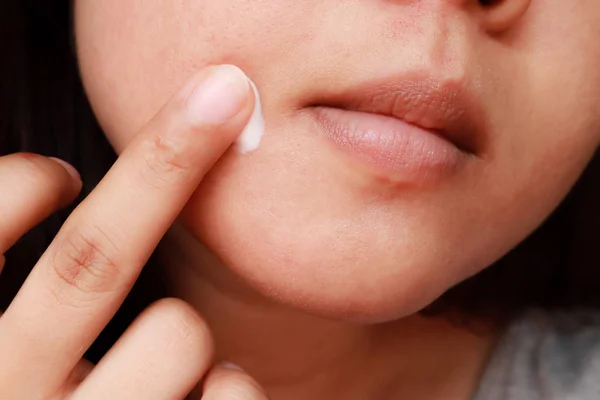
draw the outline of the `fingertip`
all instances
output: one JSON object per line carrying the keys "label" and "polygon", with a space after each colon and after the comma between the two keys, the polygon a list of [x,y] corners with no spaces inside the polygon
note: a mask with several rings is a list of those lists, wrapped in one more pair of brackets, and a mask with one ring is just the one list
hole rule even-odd
{"label": "fingertip", "polygon": [[16,161],[12,166],[17,168],[26,167],[20,171],[27,176],[27,180],[34,183],[36,190],[44,195],[54,209],[64,207],[71,203],[77,196],[80,192],[82,187],[82,181],[79,173],[72,165],[61,159],[28,152],[18,152],[5,157],[6,161]]}
{"label": "fingertip", "polygon": [[77,196],[80,192],[83,186],[82,178],[77,169],[67,162],[63,160],[56,157],[49,157],[52,161],[59,165],[63,170],[67,172],[71,182],[70,189],[65,195],[61,197],[59,207],[64,207],[71,203]]}
{"label": "fingertip", "polygon": [[267,392],[259,383],[236,364],[230,362],[224,361],[215,366],[208,375],[203,385],[204,393],[203,399],[212,400],[216,400],[226,398],[231,398],[249,400],[259,400],[268,399]]}
{"label": "fingertip", "polygon": [[48,157],[60,165],[61,165],[73,179],[74,181],[79,182],[81,181],[81,177],[77,169],[70,164],[63,160],[56,157]]}
{"label": "fingertip", "polygon": [[197,81],[186,102],[188,117],[193,124],[199,126],[221,126],[227,124],[244,111],[251,99],[252,90],[247,75],[239,68],[233,65],[225,64],[210,67]]}

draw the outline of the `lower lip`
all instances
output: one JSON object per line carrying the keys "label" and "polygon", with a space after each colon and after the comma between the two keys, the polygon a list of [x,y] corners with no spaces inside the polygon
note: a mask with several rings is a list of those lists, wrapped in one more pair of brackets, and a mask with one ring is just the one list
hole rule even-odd
{"label": "lower lip", "polygon": [[403,181],[421,182],[441,178],[456,170],[466,154],[453,144],[436,133],[395,118],[374,114],[321,106],[311,108],[313,116],[316,120],[322,132],[341,150],[390,177],[397,178]]}

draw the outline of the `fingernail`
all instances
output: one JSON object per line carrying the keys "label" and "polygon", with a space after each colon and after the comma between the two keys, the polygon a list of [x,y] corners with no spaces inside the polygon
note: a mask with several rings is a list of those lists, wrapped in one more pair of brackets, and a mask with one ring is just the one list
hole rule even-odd
{"label": "fingernail", "polygon": [[193,91],[187,102],[187,106],[190,113],[190,117],[194,123],[201,125],[220,125],[224,124],[237,115],[241,110],[248,99],[249,95],[249,80],[243,71],[237,67],[232,65],[222,65],[211,68],[212,70],[209,74]]}
{"label": "fingernail", "polygon": [[262,107],[259,93],[255,84],[248,78],[248,80],[254,92],[255,98],[255,106],[254,111],[246,127],[236,141],[236,149],[243,154],[251,152],[259,148],[264,132],[264,119],[262,113]]}
{"label": "fingernail", "polygon": [[81,177],[77,170],[71,165],[65,161],[55,157],[49,157],[53,160],[60,164],[69,174],[73,178],[78,181],[81,181]]}
{"label": "fingernail", "polygon": [[222,368],[238,371],[240,372],[244,372],[244,371],[241,367],[236,364],[226,361],[224,361],[219,364]]}

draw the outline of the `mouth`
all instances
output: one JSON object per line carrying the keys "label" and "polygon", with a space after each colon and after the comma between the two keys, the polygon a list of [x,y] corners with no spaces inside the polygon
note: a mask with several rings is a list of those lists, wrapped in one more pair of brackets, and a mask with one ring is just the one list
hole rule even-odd
{"label": "mouth", "polygon": [[482,149],[485,126],[485,113],[474,94],[464,85],[453,82],[442,82],[429,79],[394,77],[381,81],[339,90],[321,96],[309,109],[321,133],[342,152],[374,168],[376,172],[409,181],[419,182],[444,177],[460,168],[463,164],[479,156]]}

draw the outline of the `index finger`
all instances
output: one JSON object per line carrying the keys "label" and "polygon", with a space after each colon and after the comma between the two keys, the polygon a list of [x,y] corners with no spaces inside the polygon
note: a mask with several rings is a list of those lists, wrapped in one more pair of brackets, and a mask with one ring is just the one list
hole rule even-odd
{"label": "index finger", "polygon": [[[167,104],[140,134],[136,136],[95,190],[70,216],[48,249],[43,255],[0,322],[0,379],[12,376],[36,391],[27,398],[36,398],[37,393],[44,394],[59,385],[116,311],[133,284],[143,266],[162,237],[187,202],[204,175],[241,132],[253,109],[252,90],[244,73],[234,66],[210,67],[198,76]],[[16,365],[6,360],[20,360]]]}

